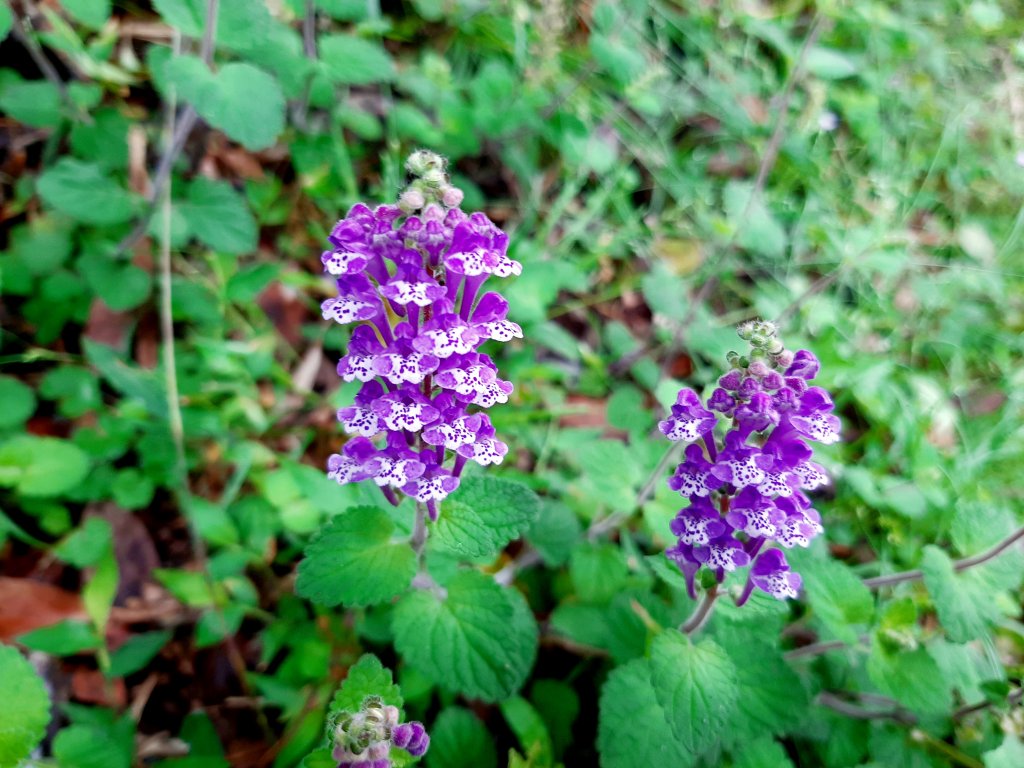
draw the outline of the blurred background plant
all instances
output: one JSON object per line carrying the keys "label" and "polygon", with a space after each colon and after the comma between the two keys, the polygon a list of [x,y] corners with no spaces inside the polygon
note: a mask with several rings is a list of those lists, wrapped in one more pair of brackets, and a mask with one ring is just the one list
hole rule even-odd
{"label": "blurred background plant", "polygon": [[[0,640],[25,648],[35,669],[0,647],[0,765],[15,764],[42,738],[40,765],[295,766],[323,740],[335,688],[367,649],[397,672],[401,695],[379,662],[360,661],[359,700],[373,692],[428,726],[427,766],[741,765],[1021,766],[1022,559],[1017,549],[959,576],[949,560],[985,551],[1021,524],[1024,171],[1024,50],[1019,3],[990,1],[820,2],[373,0],[17,0],[0,8],[0,243]],[[421,654],[396,654],[391,605],[327,608],[294,595],[295,568],[314,531],[349,506],[378,503],[359,487],[340,488],[323,476],[326,457],[342,442],[333,411],[353,398],[332,372],[346,338],[316,311],[332,289],[317,273],[327,231],[357,199],[389,201],[403,185],[402,160],[418,146],[445,154],[468,209],[483,209],[509,232],[524,273],[506,291],[525,338],[495,351],[516,395],[493,419],[512,449],[499,473],[540,493],[542,510],[473,552],[427,551],[436,580],[479,578],[456,572],[460,555],[525,597],[539,626],[539,651],[524,646],[501,689],[441,684]],[[777,320],[790,347],[814,349],[844,422],[844,442],[821,451],[835,483],[821,508],[828,535],[792,558],[807,591],[793,606],[755,599],[740,611],[721,603],[695,647],[663,640],[694,608],[662,554],[679,498],[665,487],[655,421],[683,383],[702,390],[735,340],[732,325],[755,315]],[[861,581],[920,567],[916,579]],[[658,683],[697,686],[703,699]]]}

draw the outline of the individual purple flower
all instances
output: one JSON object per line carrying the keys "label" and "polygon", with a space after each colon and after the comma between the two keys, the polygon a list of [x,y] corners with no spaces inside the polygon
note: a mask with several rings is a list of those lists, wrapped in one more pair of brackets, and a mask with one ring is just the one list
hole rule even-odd
{"label": "individual purple flower", "polygon": [[[658,425],[670,440],[689,442],[683,459],[667,482],[670,488],[687,498],[690,505],[681,509],[669,527],[678,540],[665,553],[683,572],[689,593],[695,597],[696,574],[707,567],[720,583],[727,573],[752,564],[739,604],[745,601],[755,587],[781,600],[796,596],[802,584],[799,575],[791,573],[781,550],[770,547],[772,541],[783,548],[806,547],[822,530],[820,516],[803,491],[819,488],[829,481],[824,469],[813,461],[809,440],[828,444],[840,439],[840,424],[831,397],[824,389],[809,384],[821,367],[813,354],[805,350],[793,353],[783,348],[771,323],[758,322],[742,325],[738,332],[753,347],[748,356],[728,355],[733,368],[720,378],[705,406],[693,389],[681,390],[668,418]],[[714,431],[721,420],[724,434],[717,440]]]}
{"label": "individual purple flower", "polygon": [[791,571],[783,553],[776,549],[770,549],[758,555],[751,568],[750,575],[750,584],[777,599],[796,598],[802,586],[802,580],[800,575]]}
{"label": "individual purple flower", "polygon": [[509,304],[497,291],[486,292],[487,280],[521,273],[521,265],[508,255],[509,238],[483,213],[465,213],[458,208],[463,195],[448,183],[440,157],[423,151],[411,155],[408,168],[415,178],[395,204],[372,208],[359,203],[330,231],[330,248],[320,257],[326,272],[334,278],[339,293],[321,304],[324,317],[343,325],[354,325],[346,355],[338,362],[338,375],[346,381],[363,382],[353,404],[338,409],[338,418],[351,440],[328,461],[328,475],[341,484],[372,479],[395,505],[400,492],[424,504],[433,519],[440,503],[457,488],[466,463],[500,464],[509,448],[497,438],[484,410],[508,401],[514,386],[500,378],[496,364],[480,349],[485,343],[523,338],[520,326],[508,319]]}
{"label": "individual purple flower", "polygon": [[676,403],[671,407],[671,416],[667,419],[659,422],[659,429],[665,436],[674,441],[693,442],[714,428],[717,421],[715,414],[705,408],[696,392],[690,389],[683,389],[678,394]]}

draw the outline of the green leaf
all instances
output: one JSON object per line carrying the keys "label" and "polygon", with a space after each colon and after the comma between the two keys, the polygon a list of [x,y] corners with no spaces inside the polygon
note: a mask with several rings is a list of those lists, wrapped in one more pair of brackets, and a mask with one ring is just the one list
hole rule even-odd
{"label": "green leaf", "polygon": [[169,61],[164,72],[168,81],[176,87],[179,96],[192,105],[207,122],[250,150],[264,149],[273,145],[284,128],[284,97],[276,79],[264,71],[248,63],[234,62],[224,65],[215,74],[196,56],[182,55]]}
{"label": "green leaf", "polygon": [[848,643],[855,643],[860,634],[859,625],[865,625],[871,621],[874,611],[874,600],[869,590],[849,568],[840,562],[828,559],[814,559],[809,556],[799,558],[799,563],[793,566],[803,574],[805,592],[814,614],[836,638]]}
{"label": "green leaf", "polygon": [[123,223],[131,219],[136,211],[136,201],[129,192],[104,174],[96,165],[64,157],[47,170],[39,177],[37,186],[40,195],[47,204],[73,218],[86,223],[98,225],[111,225]]}
{"label": "green leaf", "polygon": [[112,529],[110,523],[100,517],[90,517],[74,532],[57,545],[54,549],[54,554],[60,559],[77,568],[84,568],[95,564],[112,548]]}
{"label": "green leaf", "polygon": [[8,35],[13,24],[13,17],[10,8],[5,4],[0,4],[0,40],[3,40]]}
{"label": "green leaf", "polygon": [[118,472],[111,487],[111,492],[117,505],[125,509],[134,510],[148,506],[154,495],[154,485],[151,479],[139,470],[131,467]]}
{"label": "green leaf", "polygon": [[102,640],[91,625],[83,621],[66,620],[33,630],[18,637],[18,642],[31,649],[59,656],[67,656],[98,649],[102,646]]}
{"label": "green leaf", "polygon": [[83,338],[82,342],[87,360],[117,391],[128,397],[142,401],[148,412],[162,422],[167,421],[167,398],[163,378],[154,371],[141,369],[128,364],[123,360],[108,346]]}
{"label": "green leaf", "polygon": [[43,682],[30,665],[14,647],[0,644],[0,678],[4,695],[0,697],[0,766],[15,766],[28,756],[45,734],[46,727],[50,720],[50,701]]}
{"label": "green leaf", "polygon": [[667,630],[655,638],[650,651],[651,678],[657,701],[664,710],[670,727],[684,750],[695,755],[715,744],[727,726],[736,707],[740,693],[737,670],[728,655],[712,640],[705,640],[696,645],[686,636],[675,630]]}
{"label": "green leaf", "polygon": [[912,651],[888,652],[876,638],[867,665],[868,676],[882,693],[895,699],[913,712],[929,715],[940,715],[947,714],[952,704],[951,693],[938,665],[925,648],[920,647]]}
{"label": "green leaf", "polygon": [[518,739],[524,754],[530,755],[531,760],[535,760],[541,765],[550,765],[553,758],[553,750],[550,736],[545,723],[538,712],[527,700],[520,696],[514,696],[499,703],[501,711],[510,728]]}
{"label": "green leaf", "polygon": [[[809,702],[807,694],[800,679],[784,660],[779,650],[759,636],[761,627],[756,625],[749,629],[737,628],[716,633],[716,637],[726,650],[737,671],[737,680],[741,691],[733,721],[737,734],[756,733],[782,734],[797,728],[806,714]],[[739,739],[730,739],[731,744],[743,739],[741,735]]]}
{"label": "green leaf", "polygon": [[748,738],[740,740],[742,747],[738,750],[733,764],[734,768],[793,768],[793,764],[781,744],[769,737],[763,737],[752,739]]}
{"label": "green leaf", "polygon": [[20,426],[32,415],[36,407],[36,399],[32,389],[17,379],[7,376],[0,376],[0,402],[3,406],[0,410],[0,429],[5,429]]}
{"label": "green leaf", "polygon": [[788,235],[764,201],[762,192],[752,199],[754,192],[754,185],[744,182],[731,182],[726,185],[723,196],[724,206],[732,226],[737,233],[737,244],[745,249],[769,258],[776,259],[783,256],[788,245]]}
{"label": "green leaf", "polygon": [[397,707],[401,710],[404,703],[400,688],[394,683],[391,671],[383,666],[378,658],[372,654],[364,654],[356,663],[349,668],[346,678],[332,700],[329,710],[330,716],[336,716],[343,712],[358,712],[365,698],[372,695],[380,696],[385,704]]}
{"label": "green leaf", "polygon": [[5,87],[0,95],[0,109],[18,121],[32,127],[53,128],[60,124],[62,116],[62,107],[60,94],[55,85],[46,80],[37,80],[13,83]]}
{"label": "green leaf", "polygon": [[[50,370],[44,377],[39,387],[39,393],[45,398],[58,401],[58,409],[62,415],[68,418],[76,418],[96,409],[102,404],[96,377],[89,369],[69,366],[62,366]],[[0,401],[4,398],[0,392]]]}
{"label": "green leaf", "polygon": [[119,571],[117,562],[112,547],[99,561],[89,580],[82,591],[82,600],[86,612],[96,627],[102,630],[106,625],[117,590],[119,579]]}
{"label": "green leaf", "polygon": [[171,638],[173,633],[169,630],[161,630],[133,635],[111,654],[111,661],[108,673],[111,678],[124,677],[134,673],[146,667],[161,650]]}
{"label": "green leaf", "polygon": [[0,486],[13,487],[20,495],[45,497],[62,495],[76,486],[86,478],[90,464],[88,456],[73,443],[54,438],[19,435],[0,445]]}
{"label": "green leaf", "polygon": [[513,589],[502,589],[490,578],[476,571],[464,571],[455,576],[447,586],[447,594],[441,597],[425,590],[408,594],[398,603],[393,617],[396,648],[407,661],[438,685],[472,698],[493,702],[507,697],[519,689],[531,669],[536,651],[537,626],[523,596]]}
{"label": "green leaf", "polygon": [[534,492],[522,484],[492,477],[472,477],[463,481],[457,491],[444,502],[438,521],[432,525],[431,537],[435,545],[445,550],[474,558],[492,555],[518,536],[539,516],[540,500]]}
{"label": "green leaf", "polygon": [[637,659],[615,669],[604,683],[600,696],[597,746],[601,756],[601,768],[649,768],[653,766],[688,766],[694,763],[693,755],[685,751],[668,724],[666,713],[659,702],[652,684],[652,663],[647,659]]}
{"label": "green leaf", "polygon": [[576,543],[582,534],[582,527],[576,514],[566,505],[545,499],[542,503],[540,514],[525,533],[525,538],[537,551],[546,565],[553,567],[561,566],[568,560]]}
{"label": "green leaf", "polygon": [[584,602],[599,603],[608,603],[628,584],[629,569],[624,555],[617,546],[607,543],[596,544],[586,543],[578,547],[572,552],[569,570],[575,592]]}
{"label": "green leaf", "polygon": [[805,64],[807,71],[818,77],[831,80],[847,78],[857,74],[859,70],[859,66],[852,58],[841,52],[834,49],[818,46],[814,46],[807,53]]}
{"label": "green leaf", "polygon": [[91,28],[98,29],[104,25],[111,15],[111,0],[60,0],[61,5],[74,19]]}
{"label": "green leaf", "polygon": [[460,707],[448,707],[439,714],[429,731],[431,739],[430,746],[425,758],[427,768],[497,768],[497,757],[494,741],[483,722],[471,712]]}
{"label": "green leaf", "polygon": [[187,201],[179,207],[196,237],[210,248],[232,254],[243,254],[253,252],[257,247],[258,227],[242,195],[237,192],[226,182],[199,177],[189,187]]}
{"label": "green leaf", "polygon": [[320,38],[318,50],[325,67],[326,74],[337,83],[352,85],[359,85],[392,81],[395,76],[394,63],[385,49],[378,43],[348,34],[334,34]]}
{"label": "green leaf", "polygon": [[982,755],[985,768],[1020,768],[1024,763],[1024,744],[1017,735],[1010,734],[1005,737],[1001,746],[997,749],[986,752]]}
{"label": "green leaf", "polygon": [[363,606],[382,602],[400,594],[408,588],[416,572],[416,558],[408,542],[392,542],[395,525],[383,510],[370,507],[354,507],[336,516],[326,524],[317,537],[307,546],[304,559],[299,567],[296,590],[298,594],[319,604],[330,606],[338,605]]}
{"label": "green leaf", "polygon": [[98,251],[84,253],[79,259],[77,266],[91,289],[99,296],[108,307],[116,311],[127,311],[141,305],[150,295],[152,288],[152,275],[129,261],[114,258]]}
{"label": "green leaf", "polygon": [[134,724],[129,716],[113,723],[76,724],[63,728],[56,736],[53,746],[53,754],[59,761],[61,768],[130,768],[134,750]]}
{"label": "green leaf", "polygon": [[985,586],[977,581],[971,573],[956,575],[951,559],[940,548],[930,545],[925,550],[921,565],[925,583],[931,595],[941,623],[952,641],[963,643],[985,636],[988,632],[989,626],[1000,618],[1000,610]]}

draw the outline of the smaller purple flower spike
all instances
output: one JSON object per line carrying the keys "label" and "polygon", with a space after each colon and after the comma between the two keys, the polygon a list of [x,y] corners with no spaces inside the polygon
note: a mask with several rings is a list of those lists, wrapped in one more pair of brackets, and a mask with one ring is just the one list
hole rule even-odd
{"label": "smaller purple flower spike", "polygon": [[508,255],[509,237],[483,213],[464,213],[459,207],[464,195],[448,183],[443,158],[421,150],[411,155],[406,167],[414,178],[395,204],[372,208],[358,203],[332,229],[320,261],[337,286],[337,296],[322,302],[323,318],[353,327],[347,352],[338,362],[337,373],[345,382],[363,382],[354,403],[338,410],[338,418],[350,440],[328,460],[328,476],[342,484],[373,479],[391,503],[399,504],[399,493],[415,498],[436,519],[439,504],[458,487],[464,466],[471,460],[483,466],[501,463],[509,448],[496,435],[484,410],[508,402],[514,387],[502,378],[483,346],[491,342],[505,343],[524,336],[520,326],[508,318],[509,302],[496,291],[486,291],[487,280],[521,274],[522,266]]}
{"label": "smaller purple flower spike", "polygon": [[[840,440],[840,423],[827,390],[809,384],[821,367],[816,357],[806,349],[794,353],[785,349],[771,323],[757,321],[740,326],[739,335],[751,344],[749,355],[728,354],[732,369],[720,378],[705,406],[695,391],[684,387],[660,429],[670,440],[688,442],[684,458],[668,481],[669,487],[689,500],[689,505],[680,510],[669,527],[678,540],[665,554],[682,570],[690,596],[695,598],[695,579],[701,568],[708,568],[719,583],[732,571],[751,565],[747,583],[738,603],[744,602],[755,587],[781,600],[796,597],[802,585],[798,574],[791,573],[781,549],[764,547],[772,542],[786,548],[807,546],[822,530],[820,516],[804,493],[829,483],[823,467],[811,460],[813,452],[807,441],[829,444]],[[715,428],[722,421],[722,436],[716,440]]]}
{"label": "smaller purple flower spike", "polygon": [[675,441],[694,442],[707,433],[714,429],[717,419],[716,415],[704,407],[698,394],[690,389],[683,389],[678,394],[676,403],[671,407],[671,414],[669,418],[659,422],[659,429],[669,439]]}

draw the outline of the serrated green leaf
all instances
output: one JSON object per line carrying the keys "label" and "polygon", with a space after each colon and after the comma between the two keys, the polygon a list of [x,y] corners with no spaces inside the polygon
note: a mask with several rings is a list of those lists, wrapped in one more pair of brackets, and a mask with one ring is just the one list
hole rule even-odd
{"label": "serrated green leaf", "polygon": [[0,376],[0,402],[3,406],[0,410],[0,429],[5,429],[21,425],[35,412],[36,399],[32,389],[17,379],[7,376]]}
{"label": "serrated green leaf", "polygon": [[31,666],[14,647],[0,644],[0,679],[2,683],[3,694],[0,698],[0,766],[13,766],[20,763],[42,739],[50,719],[50,701],[43,682]]}
{"label": "serrated green leaf", "polygon": [[666,713],[659,702],[652,684],[651,662],[647,659],[637,659],[615,669],[604,683],[600,696],[597,746],[601,756],[601,768],[649,768],[653,766],[688,766],[694,764],[693,756],[685,751],[668,724]]}
{"label": "serrated green leaf", "polygon": [[974,580],[972,573],[960,575],[955,573],[952,562],[948,555],[936,546],[928,545],[925,550],[921,565],[925,583],[933,600],[941,623],[952,641],[963,643],[982,637],[988,633],[989,626],[1000,618],[1000,610],[984,585]]}
{"label": "serrated green leaf", "polygon": [[677,630],[667,630],[656,637],[650,651],[651,678],[657,700],[663,709],[670,727],[684,750],[695,756],[716,743],[736,708],[740,692],[737,671],[731,659],[717,644],[708,639],[696,644]]}
{"label": "serrated green leaf", "polygon": [[232,254],[242,254],[254,251],[257,245],[258,227],[242,195],[235,191],[227,182],[199,177],[190,185],[186,202],[180,204],[180,210],[198,239],[213,249]]}
{"label": "serrated green leaf", "polygon": [[[797,728],[806,714],[809,702],[807,694],[800,679],[784,660],[779,650],[760,636],[761,626],[749,627],[730,627],[716,633],[716,638],[726,650],[737,672],[737,680],[741,691],[733,721],[735,728],[729,730],[744,738],[742,734],[757,733],[782,734]],[[732,743],[738,739],[728,739]]]}
{"label": "serrated green leaf", "polygon": [[536,651],[537,629],[533,616],[521,594],[511,589],[503,589],[490,578],[475,571],[463,571],[449,582],[444,598],[427,591],[417,591],[407,595],[397,605],[393,619],[396,647],[405,659],[438,685],[470,697],[492,702],[505,698],[518,690],[530,671]]}
{"label": "serrated green leaf", "polygon": [[953,702],[947,681],[943,678],[939,666],[923,646],[911,651],[889,652],[875,639],[867,665],[868,676],[882,693],[893,698],[912,711],[929,715],[947,714]]}
{"label": "serrated green leaf", "polygon": [[801,557],[799,563],[793,567],[800,571],[804,580],[804,588],[814,614],[835,637],[848,643],[855,643],[860,633],[859,625],[870,623],[874,610],[874,600],[869,590],[849,568],[838,561]]}
{"label": "serrated green leaf", "polygon": [[90,463],[87,455],[73,443],[54,438],[19,435],[0,445],[0,486],[13,487],[20,495],[45,497],[61,495],[78,485],[87,475]]}
{"label": "serrated green leaf", "polygon": [[336,34],[321,37],[318,47],[328,77],[337,83],[357,85],[391,81],[395,76],[395,69],[392,59],[385,49],[378,43],[348,34]]}
{"label": "serrated green leaf", "polygon": [[124,188],[107,176],[95,165],[64,157],[44,172],[38,179],[37,187],[40,195],[47,204],[73,218],[86,223],[98,225],[111,225],[123,223],[131,219],[136,210],[136,199]]}
{"label": "serrated green leaf", "polygon": [[471,712],[460,707],[448,707],[440,713],[429,730],[431,739],[430,746],[425,758],[427,768],[497,768],[497,756],[493,740],[483,722]]}
{"label": "serrated green leaf", "polygon": [[391,541],[396,526],[382,509],[369,507],[354,507],[331,519],[306,549],[305,557],[299,567],[296,589],[298,594],[319,604],[331,606],[336,605],[363,606],[382,602],[400,594],[408,588],[416,572],[416,557],[408,543]]}
{"label": "serrated green leaf", "polygon": [[464,480],[456,492],[444,502],[438,521],[431,526],[431,538],[434,544],[442,549],[472,557],[481,557],[494,554],[515,538],[538,518],[540,507],[539,499],[533,491],[521,484],[493,477],[475,477]]}
{"label": "serrated green leaf", "polygon": [[404,703],[400,688],[394,683],[391,671],[383,666],[379,659],[374,654],[364,654],[356,663],[349,668],[346,678],[332,700],[329,710],[329,716],[333,717],[345,712],[358,712],[365,698],[372,695],[380,696],[385,704],[397,707],[401,710]]}
{"label": "serrated green leaf", "polygon": [[628,584],[629,569],[624,555],[617,546],[607,543],[596,544],[586,543],[577,547],[571,554],[569,570],[575,592],[582,601],[593,603],[608,603]]}

